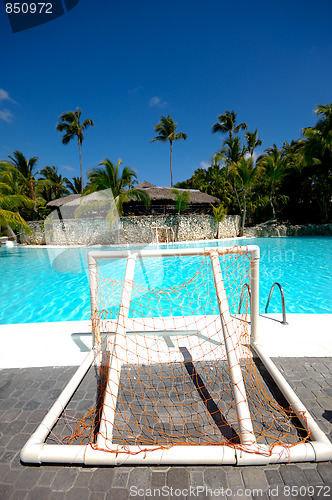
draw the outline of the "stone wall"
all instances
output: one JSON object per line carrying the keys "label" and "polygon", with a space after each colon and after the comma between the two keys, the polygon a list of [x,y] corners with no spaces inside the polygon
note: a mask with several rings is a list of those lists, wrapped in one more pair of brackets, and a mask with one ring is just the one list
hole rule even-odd
{"label": "stone wall", "polygon": [[[154,216],[129,217],[121,218],[123,232],[120,238],[120,242],[127,243],[149,243],[152,239],[151,227],[169,227],[173,229],[176,241],[215,239],[217,231],[217,224],[212,215],[208,215],[184,214],[179,217],[176,215]],[[239,216],[226,216],[224,220],[219,225],[219,238],[236,237],[239,230]],[[159,237],[163,238],[163,232],[159,231]]]}
{"label": "stone wall", "polygon": [[39,245],[90,245],[99,244],[108,245],[116,242],[116,234],[111,234],[109,223],[104,219],[67,219],[63,221],[57,220],[52,222],[48,221],[41,221],[27,222],[32,231],[31,235],[23,236],[23,243]]}
{"label": "stone wall", "polygon": [[44,221],[29,221],[27,223],[32,233],[27,235],[23,233],[20,236],[20,241],[23,245],[24,244],[45,245],[46,243],[44,228]]}
{"label": "stone wall", "polygon": [[245,228],[245,236],[262,237],[269,237],[292,236],[332,236],[332,224],[316,225],[311,224],[303,225],[292,225],[274,224],[269,225],[262,225],[250,228]]}
{"label": "stone wall", "polygon": [[[130,216],[121,218],[119,227],[111,234],[109,223],[104,219],[68,219],[64,221],[57,220],[52,223],[47,222],[44,229],[44,221],[28,222],[33,234],[26,236],[22,236],[22,243],[40,245],[46,244],[61,245],[89,245],[98,244],[107,245],[117,243],[121,244],[152,243],[152,227],[172,227],[177,241],[214,239],[217,232],[217,224],[212,215],[184,214],[179,217],[175,215],[155,216]],[[219,238],[236,237],[238,233],[240,220],[239,216],[227,216],[219,225]],[[162,240],[162,230],[158,236]]]}
{"label": "stone wall", "polygon": [[[92,245],[97,244],[108,245],[117,243],[122,244],[152,243],[152,227],[169,227],[173,229],[176,241],[215,239],[217,231],[217,224],[212,215],[183,214],[178,219],[177,215],[139,216],[129,216],[120,218],[120,226],[111,234],[109,223],[104,219],[70,219],[63,222],[57,220],[51,225],[46,223],[46,232],[43,221],[27,222],[33,233],[27,236],[21,235],[21,243],[40,245],[50,244],[57,245]],[[245,236],[250,237],[304,236],[317,236],[321,235],[332,236],[332,224],[318,225],[273,225],[262,225],[245,229]],[[240,216],[227,216],[219,225],[219,238],[237,237],[239,230]],[[165,240],[165,232],[158,230],[159,241]]]}

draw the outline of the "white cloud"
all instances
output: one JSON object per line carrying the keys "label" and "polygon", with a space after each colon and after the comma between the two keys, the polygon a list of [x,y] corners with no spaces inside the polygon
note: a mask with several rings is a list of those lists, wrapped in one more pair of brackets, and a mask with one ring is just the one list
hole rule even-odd
{"label": "white cloud", "polygon": [[9,95],[9,93],[5,90],[1,88],[0,89],[0,102],[5,101],[9,101],[15,103],[16,103]]}
{"label": "white cloud", "polygon": [[8,123],[11,123],[13,121],[14,117],[13,113],[10,113],[12,112],[6,109],[2,109],[4,110],[0,110],[0,120],[2,120]]}
{"label": "white cloud", "polygon": [[70,166],[63,165],[62,167],[63,169],[68,171],[71,172],[75,172],[76,170],[76,169]]}
{"label": "white cloud", "polygon": [[[256,161],[258,157],[262,153],[257,153],[255,150],[253,153],[253,160],[255,164],[256,162]],[[244,155],[244,158],[247,159],[251,157],[250,153],[248,152],[247,151]]]}
{"label": "white cloud", "polygon": [[156,96],[150,98],[149,105],[151,107],[155,107],[164,108],[167,104],[167,102],[162,100],[160,97]]}
{"label": "white cloud", "polygon": [[138,86],[138,87],[131,89],[128,90],[129,95],[131,95],[135,94],[141,90],[142,89],[144,88],[142,86]]}
{"label": "white cloud", "polygon": [[[0,120],[10,123],[13,121],[14,117],[13,113],[7,109],[2,108],[4,109],[0,109]],[[17,104],[15,100],[10,97],[8,92],[0,87],[0,103],[6,102],[10,102],[16,104]]]}
{"label": "white cloud", "polygon": [[207,170],[211,165],[211,163],[205,161],[201,161],[200,164],[201,168],[205,169]]}

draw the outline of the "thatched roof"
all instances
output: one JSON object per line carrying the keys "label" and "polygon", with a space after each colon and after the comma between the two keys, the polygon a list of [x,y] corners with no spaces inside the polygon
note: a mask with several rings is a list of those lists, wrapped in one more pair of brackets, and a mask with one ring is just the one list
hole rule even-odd
{"label": "thatched roof", "polygon": [[74,207],[76,207],[80,205],[84,205],[88,204],[92,202],[105,202],[112,203],[113,201],[113,194],[111,189],[104,189],[106,190],[97,191],[93,192],[90,194],[78,197],[74,199],[69,201],[66,205]]}
{"label": "thatched roof", "polygon": [[159,187],[149,183],[145,181],[135,186],[135,189],[141,189],[145,191],[149,194],[151,201],[160,201],[158,202],[167,201],[174,202],[176,198],[174,194],[171,192],[174,188],[182,194],[185,191],[189,191],[190,195],[190,204],[213,204],[220,203],[219,199],[215,197],[194,189],[182,189],[167,187]]}
{"label": "thatched roof", "polygon": [[151,188],[156,187],[156,186],[146,181],[142,181],[141,183],[136,186],[136,188],[143,189]]}
{"label": "thatched roof", "polygon": [[97,217],[105,217],[114,204],[113,194],[111,189],[97,191],[84,196],[78,195],[71,195],[51,202],[47,205],[61,210],[61,215],[63,219],[78,218]]}
{"label": "thatched roof", "polygon": [[51,207],[58,208],[69,203],[70,202],[74,201],[74,200],[79,198],[82,196],[79,194],[75,194],[71,195],[53,200],[47,203],[46,207]]}
{"label": "thatched roof", "polygon": [[[100,201],[105,200],[105,196],[104,191],[99,192],[97,191],[89,195],[82,198],[80,194],[76,194],[57,199],[47,203],[47,207],[59,208],[64,206],[75,207],[93,201]],[[140,189],[147,192],[150,198],[151,202],[168,203],[174,203],[176,199],[175,195],[171,192],[173,188],[169,187],[159,187],[146,181],[144,181],[134,187],[136,189]],[[202,191],[191,189],[176,189],[181,193],[188,190],[190,193],[190,204],[197,205],[203,205],[216,204],[221,203],[219,199],[213,196],[200,192]],[[137,200],[133,203],[137,204]]]}
{"label": "thatched roof", "polygon": [[110,189],[94,192],[88,195],[82,196],[79,194],[71,195],[54,200],[46,204],[49,207],[56,207],[56,208],[65,206],[68,207],[75,207],[92,202],[100,201],[104,201],[106,200],[110,202],[113,198],[112,191]]}

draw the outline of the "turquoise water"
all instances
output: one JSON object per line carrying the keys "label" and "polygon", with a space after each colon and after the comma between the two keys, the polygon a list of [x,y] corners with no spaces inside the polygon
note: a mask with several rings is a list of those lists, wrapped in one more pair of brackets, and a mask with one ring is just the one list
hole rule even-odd
{"label": "turquoise water", "polygon": [[[0,304],[0,324],[57,321],[86,320],[90,318],[90,302],[87,272],[87,254],[91,249],[86,248],[56,249],[15,247],[14,248],[0,247]],[[283,286],[286,302],[286,313],[332,313],[332,237],[289,237],[287,238],[259,238],[232,242],[226,241],[219,242],[219,246],[231,246],[235,244],[259,244],[261,251],[260,278],[260,311],[263,313],[272,282],[277,281]],[[185,281],[199,263],[199,257],[188,259],[155,259],[142,267],[138,265],[135,279],[157,287],[174,286],[181,280]],[[276,288],[268,312],[281,312],[280,296]],[[123,277],[123,266],[117,261],[109,270],[111,277]],[[195,243],[196,247],[213,246],[214,243]],[[178,244],[177,247],[194,246],[191,244]]]}

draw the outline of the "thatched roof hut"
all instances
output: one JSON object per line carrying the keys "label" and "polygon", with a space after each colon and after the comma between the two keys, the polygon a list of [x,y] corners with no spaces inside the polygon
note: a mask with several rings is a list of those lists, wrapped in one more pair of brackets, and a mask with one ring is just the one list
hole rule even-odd
{"label": "thatched roof hut", "polygon": [[[185,189],[166,187],[160,187],[145,181],[144,181],[134,187],[136,189],[140,189],[146,191],[150,198],[151,203],[149,211],[156,212],[161,212],[165,213],[174,209],[176,197],[172,190],[175,189],[181,194],[187,190],[190,194],[188,211],[194,212],[211,211],[211,204],[219,204],[220,200],[215,197],[194,189]],[[127,204],[127,212],[130,208],[135,209],[145,210],[142,206],[138,207],[137,202],[131,202]]]}
{"label": "thatched roof hut", "polygon": [[150,183],[144,181],[134,187],[137,189],[141,189],[145,191],[149,194],[151,202],[159,201],[166,202],[164,201],[174,202],[176,198],[174,194],[172,193],[172,189],[176,189],[181,195],[184,191],[188,191],[190,194],[190,204],[197,205],[205,205],[221,203],[219,199],[215,197],[194,189],[185,189],[166,187],[159,187]]}
{"label": "thatched roof hut", "polygon": [[[144,181],[134,187],[147,192],[150,199],[150,206],[147,210],[143,204],[135,200],[124,203],[124,214],[134,214],[136,215],[156,213],[165,213],[173,211],[176,199],[171,187],[159,187],[146,181]],[[175,189],[182,194],[184,191],[188,191],[190,195],[188,211],[193,212],[211,212],[211,204],[219,204],[220,200],[215,197],[194,189]],[[73,209],[86,202],[103,200],[102,192],[96,192],[82,198],[80,194],[71,195],[49,202],[47,206],[54,209]]]}

